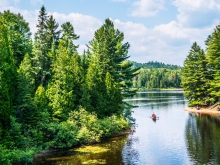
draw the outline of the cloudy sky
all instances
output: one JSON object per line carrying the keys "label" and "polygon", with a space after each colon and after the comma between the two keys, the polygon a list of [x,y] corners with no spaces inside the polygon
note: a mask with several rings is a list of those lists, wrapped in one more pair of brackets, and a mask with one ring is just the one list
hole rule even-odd
{"label": "cloudy sky", "polygon": [[29,22],[32,33],[33,35],[36,31],[36,27],[37,19],[41,6],[44,5],[48,14],[52,14],[56,20],[60,25],[68,20],[73,24],[76,34],[80,35],[80,38],[77,42],[80,46],[78,50],[81,54],[86,47],[85,45],[93,38],[94,33],[103,23],[106,18],[112,18],[116,28],[125,33],[125,42],[129,42],[131,46],[129,50],[130,60],[136,61],[142,63],[150,61],[156,61],[170,64],[183,65],[183,62],[187,55],[193,42],[197,42],[202,48],[205,48],[204,43],[208,35],[212,33],[216,25],[220,23],[220,0],[61,0],[0,0],[0,11],[9,10],[15,13],[21,13],[26,21]]}

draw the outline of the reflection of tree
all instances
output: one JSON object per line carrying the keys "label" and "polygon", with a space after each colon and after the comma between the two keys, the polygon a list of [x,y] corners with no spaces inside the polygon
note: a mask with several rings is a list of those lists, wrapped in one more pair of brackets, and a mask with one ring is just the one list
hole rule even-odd
{"label": "reflection of tree", "polygon": [[220,120],[216,118],[206,115],[199,116],[195,116],[191,115],[188,119],[186,126],[186,130],[185,132],[187,147],[189,153],[189,157],[190,157],[193,164],[210,164],[208,163],[215,164],[220,164],[220,157],[219,159],[220,151]]}
{"label": "reflection of tree", "polygon": [[107,152],[93,153],[82,153],[74,151],[74,149],[72,150],[61,151],[48,154],[41,157],[35,158],[34,163],[32,164],[37,165],[72,165],[93,164],[102,164],[113,165],[122,164],[123,160],[121,159],[123,158],[122,153],[123,148],[129,141],[129,139],[127,135],[123,136],[121,136],[109,139],[102,140],[104,141],[102,142],[97,144],[91,145],[93,146],[102,147],[100,148],[108,149],[108,151]]}
{"label": "reflection of tree", "polygon": [[128,136],[127,140],[126,144],[125,144],[123,149],[122,151],[123,161],[125,165],[135,164],[139,164],[139,153],[137,149],[136,150],[134,146],[136,142],[137,144],[139,141],[138,137],[135,137],[133,133],[132,133]]}

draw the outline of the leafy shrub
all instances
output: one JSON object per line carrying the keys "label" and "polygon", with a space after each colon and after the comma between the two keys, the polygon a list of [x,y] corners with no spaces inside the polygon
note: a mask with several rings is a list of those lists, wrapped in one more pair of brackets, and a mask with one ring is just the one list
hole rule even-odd
{"label": "leafy shrub", "polygon": [[54,132],[58,132],[57,133],[55,137],[50,143],[51,144],[50,147],[57,148],[65,148],[72,147],[72,146],[77,144],[77,138],[76,138],[78,131],[78,129],[73,123],[69,122],[63,122],[55,129],[58,129]]}

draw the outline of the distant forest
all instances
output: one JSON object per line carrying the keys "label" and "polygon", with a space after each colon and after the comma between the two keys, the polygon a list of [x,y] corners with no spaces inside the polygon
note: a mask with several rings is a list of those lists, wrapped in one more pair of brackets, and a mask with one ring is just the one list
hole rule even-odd
{"label": "distant forest", "polygon": [[164,68],[174,70],[181,69],[181,67],[177,65],[167,64],[163,64],[165,63],[155,61],[154,63],[154,61],[150,61],[146,63],[139,63],[132,61],[131,62],[133,63],[133,67],[136,68]]}
{"label": "distant forest", "polygon": [[133,82],[133,88],[143,89],[152,89],[171,88],[181,88],[181,67],[176,65],[166,64],[159,62],[156,61],[156,62],[151,61],[146,63],[137,63],[132,61],[134,69],[135,68],[141,68],[138,75],[134,77]]}

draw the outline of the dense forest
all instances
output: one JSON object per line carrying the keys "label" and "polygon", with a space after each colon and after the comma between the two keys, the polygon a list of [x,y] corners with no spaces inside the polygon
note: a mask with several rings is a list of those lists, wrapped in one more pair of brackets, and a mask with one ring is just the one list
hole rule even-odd
{"label": "dense forest", "polygon": [[129,128],[129,122],[132,118],[129,104],[123,102],[123,98],[134,95],[135,91],[131,90],[133,77],[137,75],[137,70],[132,67],[132,63],[128,61],[128,55],[129,43],[123,42],[124,38],[123,33],[114,28],[114,24],[110,19],[106,19],[104,23],[95,33],[93,38],[88,44],[88,49],[82,54],[77,53],[77,47],[74,43],[80,36],[74,33],[74,28],[70,22],[66,22],[60,26],[52,16],[47,14],[44,5],[39,12],[37,27],[37,31],[32,42],[30,29],[28,23],[23,19],[22,15],[13,13],[6,11],[0,14],[0,122],[0,164],[11,164],[15,162],[27,163],[32,161],[33,155],[42,150],[52,148],[65,148],[97,141],[102,137],[107,137],[113,134]]}
{"label": "dense forest", "polygon": [[181,67],[176,65],[166,64],[159,62],[156,61],[156,62],[151,61],[146,63],[141,63],[133,62],[132,60],[133,66],[133,68],[141,68],[138,75],[134,77],[133,82],[133,88],[143,90],[150,90],[155,89],[181,88]]}
{"label": "dense forest", "polygon": [[182,84],[184,91],[185,96],[189,101],[189,106],[201,105],[204,106],[212,105],[219,102],[220,97],[220,50],[220,25],[217,25],[212,34],[208,36],[207,40],[205,42],[206,47],[204,51],[195,41],[191,48],[187,57],[184,62],[184,66],[182,72],[183,75],[182,80]]}
{"label": "dense forest", "polygon": [[175,70],[168,69],[164,68],[151,68],[145,69],[141,68],[138,75],[134,77],[133,82],[133,88],[144,89],[153,89],[170,88],[181,88],[181,69]]}
{"label": "dense forest", "polygon": [[132,61],[131,62],[133,63],[133,67],[136,68],[164,68],[172,70],[176,70],[181,69],[181,67],[177,65],[167,64],[163,64],[165,63],[155,61],[154,63],[154,61],[150,61],[146,63],[139,63]]}

